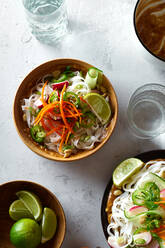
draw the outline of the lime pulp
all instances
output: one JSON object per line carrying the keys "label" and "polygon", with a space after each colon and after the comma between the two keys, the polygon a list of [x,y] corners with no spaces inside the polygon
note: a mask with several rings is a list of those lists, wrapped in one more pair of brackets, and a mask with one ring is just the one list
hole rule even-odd
{"label": "lime pulp", "polygon": [[144,164],[140,159],[134,158],[129,158],[120,163],[116,168],[113,173],[113,183],[117,186],[122,186],[124,182],[128,180],[131,176],[137,172],[142,168]]}

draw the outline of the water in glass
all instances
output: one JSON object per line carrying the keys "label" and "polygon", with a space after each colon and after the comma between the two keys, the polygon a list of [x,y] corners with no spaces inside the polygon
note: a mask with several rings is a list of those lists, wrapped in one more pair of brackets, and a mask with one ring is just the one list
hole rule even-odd
{"label": "water in glass", "polygon": [[65,4],[65,0],[22,0],[26,11],[26,16],[30,26],[32,34],[39,40],[44,43],[48,44],[52,44],[57,42],[63,35],[67,33],[68,22],[66,8]]}
{"label": "water in glass", "polygon": [[134,94],[132,96],[129,103],[128,110],[128,116],[129,126],[136,136],[143,138],[151,138],[156,136],[164,132],[165,132],[165,87],[161,85],[157,84],[147,84],[136,90]]}

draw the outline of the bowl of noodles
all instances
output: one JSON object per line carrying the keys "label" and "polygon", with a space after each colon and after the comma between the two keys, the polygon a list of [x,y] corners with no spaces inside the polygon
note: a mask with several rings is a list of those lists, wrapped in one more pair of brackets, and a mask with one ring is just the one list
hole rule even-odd
{"label": "bowl of noodles", "polygon": [[105,190],[102,202],[101,213],[102,225],[105,237],[110,247],[115,248],[120,248],[131,247],[136,248],[140,247],[153,248],[165,248],[165,227],[164,223],[165,219],[165,150],[157,150],[143,153],[132,159],[136,160],[137,159],[141,161],[141,168],[133,174],[119,186],[114,184],[114,173],[113,176],[113,180],[111,179]]}
{"label": "bowl of noodles", "polygon": [[31,150],[39,155],[52,160],[61,161],[71,161],[81,159],[94,153],[102,147],[107,141],[111,135],[116,125],[118,110],[117,98],[114,90],[108,78],[104,75],[103,71],[82,61],[71,59],[57,59],[43,64],[31,71],[20,85],[18,89],[14,100],[13,113],[14,120],[17,131],[22,140]]}

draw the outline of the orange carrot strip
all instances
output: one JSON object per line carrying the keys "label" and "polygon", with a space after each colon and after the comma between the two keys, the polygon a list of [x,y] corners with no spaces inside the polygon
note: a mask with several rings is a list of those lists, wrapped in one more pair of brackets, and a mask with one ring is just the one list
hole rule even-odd
{"label": "orange carrot strip", "polygon": [[158,235],[163,234],[165,234],[165,230],[161,230],[163,231],[157,232]]}
{"label": "orange carrot strip", "polygon": [[73,103],[66,101],[62,101],[65,103],[71,105],[77,114],[80,115],[79,111],[77,109],[74,104],[71,104]]}
{"label": "orange carrot strip", "polygon": [[59,152],[61,152],[62,148],[62,146],[64,142],[67,132],[65,132],[65,128],[63,128],[63,131],[60,144],[59,147]]}
{"label": "orange carrot strip", "polygon": [[41,119],[41,123],[43,128],[47,131],[49,131],[49,129],[45,124],[43,119]]}
{"label": "orange carrot strip", "polygon": [[46,86],[48,82],[49,81],[46,81],[42,88],[41,96],[41,100],[43,104],[43,106],[46,106],[47,104],[44,99],[44,91]]}
{"label": "orange carrot strip", "polygon": [[48,118],[48,122],[52,129],[56,128],[57,129],[56,132],[58,135],[62,136],[60,132],[57,130],[62,129],[60,128],[65,126],[61,125],[57,124],[59,125],[56,127],[53,125],[51,120],[49,119]]}
{"label": "orange carrot strip", "polygon": [[70,114],[71,116],[77,119],[77,116],[73,113],[72,112],[72,111],[66,108],[66,109]]}
{"label": "orange carrot strip", "polygon": [[[53,129],[46,133],[46,137],[47,136],[55,132],[58,134],[59,134],[58,130],[61,128],[59,127],[55,128],[53,128]],[[60,136],[61,136],[61,135],[60,134]]]}
{"label": "orange carrot strip", "polygon": [[159,204],[159,206],[165,209],[165,205],[163,204]]}
{"label": "orange carrot strip", "polygon": [[65,125],[69,130],[71,132],[73,132],[66,119],[65,116],[63,108],[63,101],[64,103],[63,99],[63,95],[66,88],[66,84],[65,84],[62,90],[60,97],[60,110],[63,121]]}
{"label": "orange carrot strip", "polygon": [[34,122],[35,123],[39,118],[45,110],[50,108],[50,106],[54,106],[58,104],[60,102],[54,102],[54,103],[46,105],[46,106],[42,108],[40,112],[38,114]]}
{"label": "orange carrot strip", "polygon": [[79,95],[80,100],[87,104],[89,104],[80,96]]}
{"label": "orange carrot strip", "polygon": [[153,202],[156,204],[160,204],[165,203],[165,201],[161,201],[157,202]]}
{"label": "orange carrot strip", "polygon": [[165,235],[163,234],[158,236],[160,237],[160,238],[164,240],[165,240]]}
{"label": "orange carrot strip", "polygon": [[165,225],[162,225],[158,228],[156,228],[152,231],[154,232],[158,232],[165,228]]}
{"label": "orange carrot strip", "polygon": [[71,133],[70,131],[69,131],[66,138],[65,143],[66,144],[67,144],[69,137]]}
{"label": "orange carrot strip", "polygon": [[54,108],[54,106],[58,103],[55,104],[47,105],[40,115],[39,118],[37,115],[38,119],[37,117],[34,122],[36,126],[38,124],[43,117],[47,111],[53,108]]}

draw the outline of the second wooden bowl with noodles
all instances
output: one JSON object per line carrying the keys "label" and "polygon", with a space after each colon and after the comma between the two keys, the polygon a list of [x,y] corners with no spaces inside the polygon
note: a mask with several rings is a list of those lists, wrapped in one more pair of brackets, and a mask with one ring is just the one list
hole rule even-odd
{"label": "second wooden bowl with noodles", "polygon": [[106,143],[110,137],[115,127],[117,119],[118,111],[118,107],[117,98],[114,90],[111,83],[105,75],[103,75],[103,85],[106,89],[108,93],[111,109],[111,113],[112,111],[110,122],[107,127],[107,134],[105,138],[101,142],[96,144],[94,148],[90,150],[79,150],[78,153],[74,154],[67,158],[64,157],[58,153],[51,150],[49,150],[33,141],[30,134],[27,124],[23,119],[23,112],[21,106],[24,99],[29,97],[31,90],[35,85],[38,80],[46,75],[51,73],[56,70],[64,70],[68,65],[74,70],[83,71],[81,72],[87,73],[88,69],[93,66],[83,61],[72,59],[55,59],[57,60],[50,61],[41,65],[28,74],[21,84],[18,89],[14,100],[13,113],[14,120],[17,131],[19,135],[22,140],[32,151],[45,158],[57,161],[65,161],[63,162],[78,160],[89,156],[93,154],[99,150]]}

